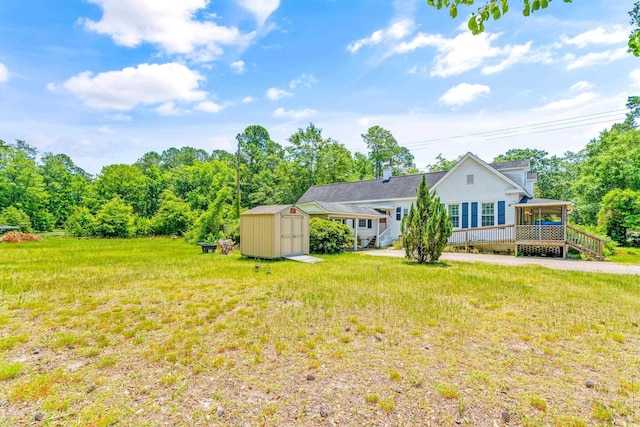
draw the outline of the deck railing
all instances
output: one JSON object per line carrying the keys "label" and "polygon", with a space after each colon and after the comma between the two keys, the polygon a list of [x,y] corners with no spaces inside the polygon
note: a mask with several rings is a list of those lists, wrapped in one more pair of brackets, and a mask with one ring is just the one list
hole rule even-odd
{"label": "deck railing", "polygon": [[603,259],[603,246],[604,240],[598,237],[568,225],[567,228],[567,243],[576,249],[590,254],[598,259]]}
{"label": "deck railing", "polygon": [[516,240],[521,241],[565,241],[564,230],[564,225],[518,225],[516,228]]}
{"label": "deck railing", "polygon": [[514,242],[514,225],[501,225],[497,226],[454,230],[448,241],[448,245],[455,246],[462,246],[491,244],[510,243]]}

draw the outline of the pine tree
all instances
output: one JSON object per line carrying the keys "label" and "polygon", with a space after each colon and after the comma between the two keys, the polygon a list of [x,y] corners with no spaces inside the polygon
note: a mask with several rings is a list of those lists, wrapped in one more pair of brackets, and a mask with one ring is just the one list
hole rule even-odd
{"label": "pine tree", "polygon": [[429,192],[424,175],[417,190],[417,200],[414,207],[413,202],[407,216],[403,218],[401,225],[403,236],[403,244],[407,258],[414,259],[421,264],[425,262],[436,262],[440,257],[449,237],[452,233],[452,223],[446,211],[439,198]]}

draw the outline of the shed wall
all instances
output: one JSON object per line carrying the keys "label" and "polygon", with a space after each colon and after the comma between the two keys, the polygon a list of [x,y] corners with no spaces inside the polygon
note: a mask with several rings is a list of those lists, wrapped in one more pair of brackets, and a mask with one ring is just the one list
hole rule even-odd
{"label": "shed wall", "polygon": [[[279,221],[280,215],[267,214],[263,215],[251,215],[241,216],[240,232],[241,234],[241,254],[245,256],[271,259],[280,257],[279,246]],[[275,218],[279,219],[276,222]]]}

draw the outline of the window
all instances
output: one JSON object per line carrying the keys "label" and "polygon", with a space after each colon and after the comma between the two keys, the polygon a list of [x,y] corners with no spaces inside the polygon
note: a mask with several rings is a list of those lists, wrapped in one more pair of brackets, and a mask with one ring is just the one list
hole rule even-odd
{"label": "window", "polygon": [[474,176],[473,174],[469,174],[468,176],[467,174],[467,184],[474,184]]}
{"label": "window", "polygon": [[401,220],[401,211],[402,213],[401,207],[397,207],[396,210],[396,220],[399,221]]}
{"label": "window", "polygon": [[402,216],[407,216],[408,214],[408,208],[404,208],[404,215]]}
{"label": "window", "polygon": [[460,224],[459,205],[449,205],[448,208],[448,212],[452,222],[453,228],[460,228]]}
{"label": "window", "polygon": [[482,203],[482,213],[481,224],[483,227],[488,226],[493,226],[494,224],[494,204],[492,203]]}
{"label": "window", "polygon": [[358,228],[371,228],[371,220],[361,219],[359,219],[358,222]]}

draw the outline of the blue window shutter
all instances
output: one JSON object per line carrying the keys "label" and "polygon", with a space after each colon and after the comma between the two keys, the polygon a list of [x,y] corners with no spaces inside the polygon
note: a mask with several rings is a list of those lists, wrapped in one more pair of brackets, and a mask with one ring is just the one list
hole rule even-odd
{"label": "blue window shutter", "polygon": [[472,202],[471,205],[471,227],[478,227],[478,203],[476,202]]}
{"label": "blue window shutter", "polygon": [[506,224],[505,223],[505,201],[498,201],[498,225]]}
{"label": "blue window shutter", "polygon": [[372,221],[373,220],[369,219],[367,221],[367,228],[371,229],[372,227]]}
{"label": "blue window shutter", "polygon": [[468,220],[468,203],[462,203],[462,224],[461,228],[468,228],[469,225]]}

